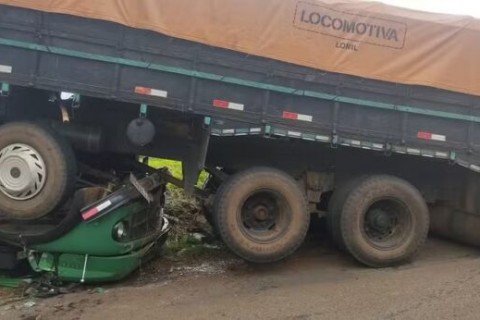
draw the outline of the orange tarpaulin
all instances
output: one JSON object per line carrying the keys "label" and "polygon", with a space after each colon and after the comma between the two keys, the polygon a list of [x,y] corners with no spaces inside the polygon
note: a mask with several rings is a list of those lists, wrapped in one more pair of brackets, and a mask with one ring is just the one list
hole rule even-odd
{"label": "orange tarpaulin", "polygon": [[431,86],[480,96],[480,21],[472,18],[420,12],[389,6],[375,2],[345,0],[341,1],[325,0],[320,1],[310,0],[101,0],[0,0],[2,4],[111,21],[135,28],[148,29],[171,36],[323,70],[399,83]]}

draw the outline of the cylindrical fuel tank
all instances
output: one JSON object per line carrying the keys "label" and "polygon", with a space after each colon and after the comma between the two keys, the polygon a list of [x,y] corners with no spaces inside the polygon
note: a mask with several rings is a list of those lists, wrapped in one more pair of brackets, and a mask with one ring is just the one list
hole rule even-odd
{"label": "cylindrical fuel tank", "polygon": [[104,139],[101,128],[90,126],[76,124],[70,123],[64,123],[52,122],[52,127],[62,135],[69,140],[73,147],[80,150],[95,153],[101,152],[103,149]]}
{"label": "cylindrical fuel tank", "polygon": [[453,209],[447,206],[434,206],[430,208],[430,230],[432,234],[454,240],[459,242],[476,246],[480,246],[480,214],[475,214]]}

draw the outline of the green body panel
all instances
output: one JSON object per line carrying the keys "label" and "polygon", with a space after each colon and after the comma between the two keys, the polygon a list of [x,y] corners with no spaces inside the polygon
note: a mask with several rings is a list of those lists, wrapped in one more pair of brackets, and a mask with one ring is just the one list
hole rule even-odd
{"label": "green body panel", "polygon": [[30,249],[41,252],[83,254],[87,254],[95,256],[114,256],[123,255],[142,247],[153,240],[157,237],[157,233],[151,233],[143,238],[128,242],[119,242],[114,240],[112,236],[114,226],[121,221],[129,221],[133,214],[148,209],[148,206],[145,201],[137,201],[123,206],[104,216],[91,222],[83,222],[66,235],[52,242],[34,246]]}
{"label": "green body panel", "polygon": [[156,245],[154,241],[142,248],[128,254],[110,257],[98,256],[93,256],[85,254],[59,253],[41,253],[31,252],[29,261],[33,270],[37,272],[53,272],[61,281],[84,282],[97,282],[114,281],[122,279],[138,268],[149,251]]}
{"label": "green body panel", "polygon": [[[63,281],[68,281],[75,282],[82,281],[87,283],[96,282],[101,282],[116,281],[122,279],[138,268],[144,257],[155,244],[151,243],[145,247],[125,255],[105,257],[106,256],[91,256],[76,254],[60,254],[58,255],[48,254],[44,263],[40,262],[38,267],[44,267],[39,270],[48,271],[53,268],[56,269],[57,276]],[[53,264],[47,264],[53,257],[55,261]]]}
{"label": "green body panel", "polygon": [[0,275],[0,287],[17,288],[22,286],[25,282],[25,281],[20,278],[11,278],[3,276]]}
{"label": "green body panel", "polygon": [[168,222],[164,221],[164,225],[158,225],[142,237],[131,241],[119,242],[114,240],[113,235],[114,226],[120,221],[132,222],[134,215],[145,214],[151,209],[151,205],[141,199],[127,204],[95,220],[88,222],[82,222],[67,234],[60,238],[47,244],[37,245],[29,248],[28,259],[33,270],[37,272],[54,272],[61,281],[86,282],[102,282],[115,281],[123,278],[139,267],[142,262],[149,257],[156,247],[163,245],[168,231]]}

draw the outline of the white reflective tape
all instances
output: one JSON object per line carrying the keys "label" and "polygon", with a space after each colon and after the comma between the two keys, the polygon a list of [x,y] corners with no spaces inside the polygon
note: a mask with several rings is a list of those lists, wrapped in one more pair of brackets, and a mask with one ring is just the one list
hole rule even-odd
{"label": "white reflective tape", "polygon": [[151,91],[150,95],[153,96],[161,97],[166,98],[168,97],[168,92],[163,90],[151,89]]}
{"label": "white reflective tape", "polygon": [[431,140],[440,141],[445,142],[446,141],[446,137],[445,135],[433,134],[431,136]]}
{"label": "white reflective tape", "polygon": [[228,108],[229,109],[240,111],[243,111],[244,109],[244,105],[242,104],[230,102],[229,101]]}
{"label": "white reflective tape", "polygon": [[302,121],[311,122],[313,121],[313,117],[309,115],[298,114],[297,117],[298,120]]}
{"label": "white reflective tape", "polygon": [[107,208],[112,204],[110,200],[107,201],[97,206],[96,209],[99,211],[101,211]]}
{"label": "white reflective tape", "polygon": [[449,158],[449,157],[448,153],[444,152],[435,152],[435,156],[441,158]]}
{"label": "white reflective tape", "polygon": [[475,171],[480,172],[480,167],[476,165],[470,165],[470,169]]}
{"label": "white reflective tape", "polygon": [[260,128],[251,128],[250,131],[250,133],[260,133],[262,129]]}
{"label": "white reflective tape", "polygon": [[290,136],[297,137],[301,137],[302,135],[302,133],[300,132],[288,131],[288,135]]}
{"label": "white reflective tape", "polygon": [[0,73],[12,73],[12,66],[2,65],[0,65]]}
{"label": "white reflective tape", "polygon": [[383,149],[384,147],[384,145],[382,144],[373,144],[373,148],[376,149]]}
{"label": "white reflective tape", "polygon": [[328,142],[330,141],[330,137],[328,136],[324,136],[318,135],[317,134],[316,139],[320,141]]}
{"label": "white reflective tape", "polygon": [[355,146],[360,146],[361,145],[361,141],[355,140],[351,140],[351,144]]}
{"label": "white reflective tape", "polygon": [[418,155],[422,152],[418,149],[407,148],[407,153],[411,154]]}
{"label": "white reflective tape", "polygon": [[235,132],[235,130],[233,129],[224,129],[222,132],[225,134],[234,134]]}

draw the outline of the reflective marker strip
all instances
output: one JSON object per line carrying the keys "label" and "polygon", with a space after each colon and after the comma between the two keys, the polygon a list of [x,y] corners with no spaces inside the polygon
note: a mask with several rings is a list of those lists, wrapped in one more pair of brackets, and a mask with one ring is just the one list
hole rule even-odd
{"label": "reflective marker strip", "polygon": [[329,136],[325,136],[317,135],[316,138],[317,140],[325,142],[330,142],[331,138]]}
{"label": "reflective marker strip", "polygon": [[12,73],[12,66],[2,65],[0,65],[0,73]]}
{"label": "reflective marker strip", "polygon": [[101,211],[107,208],[112,204],[110,200],[107,201],[93,208],[86,212],[87,213],[82,214],[82,218],[85,220],[87,220],[91,218],[97,214]]}
{"label": "reflective marker strip", "polygon": [[412,148],[407,148],[407,152],[408,154],[419,155],[421,154],[421,150]]}
{"label": "reflective marker strip", "polygon": [[449,154],[445,152],[435,152],[435,156],[441,158],[447,159],[449,158]]}
{"label": "reflective marker strip", "polygon": [[307,115],[295,113],[285,111],[282,115],[282,118],[286,119],[303,121],[310,122],[314,121],[313,120],[313,117],[309,115]]}
{"label": "reflective marker strip", "polygon": [[434,134],[426,132],[418,132],[417,137],[418,139],[429,140],[440,141],[445,142],[446,140],[446,136],[444,135]]}
{"label": "reflective marker strip", "polygon": [[235,110],[240,111],[244,111],[244,105],[242,104],[232,102],[221,100],[215,99],[213,102],[213,106],[219,108]]}
{"label": "reflective marker strip", "polygon": [[362,142],[361,144],[361,141],[355,140],[351,140],[351,144],[354,146],[361,146]]}
{"label": "reflective marker strip", "polygon": [[168,94],[168,92],[167,91],[149,88],[137,86],[136,88],[135,86],[135,93],[143,95],[155,96],[158,97],[167,98]]}
{"label": "reflective marker strip", "polygon": [[470,165],[470,169],[477,172],[480,172],[480,167],[476,165],[472,165],[474,164]]}

